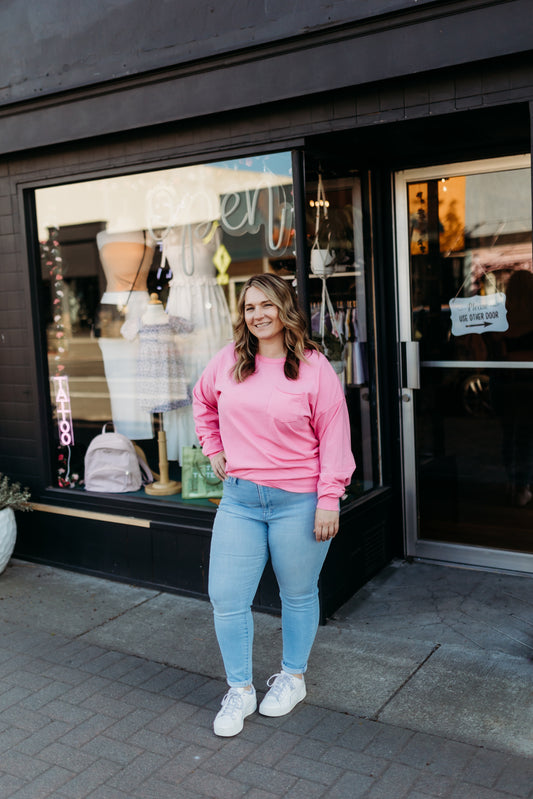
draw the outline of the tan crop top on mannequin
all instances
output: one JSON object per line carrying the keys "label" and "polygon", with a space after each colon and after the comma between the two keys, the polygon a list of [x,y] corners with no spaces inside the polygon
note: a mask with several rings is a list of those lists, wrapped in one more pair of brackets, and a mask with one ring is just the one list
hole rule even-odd
{"label": "tan crop top on mannequin", "polygon": [[147,278],[154,256],[155,244],[149,235],[144,236],[143,231],[137,231],[125,233],[110,233],[102,231],[97,234],[97,242],[101,261],[107,283],[106,292],[147,291]]}

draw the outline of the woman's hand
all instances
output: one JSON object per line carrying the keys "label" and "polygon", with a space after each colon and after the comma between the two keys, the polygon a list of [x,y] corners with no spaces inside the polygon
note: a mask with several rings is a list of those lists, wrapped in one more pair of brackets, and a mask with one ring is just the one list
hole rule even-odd
{"label": "woman's hand", "polygon": [[326,541],[335,537],[339,528],[339,511],[326,510],[318,508],[317,507],[315,515],[314,533],[317,541]]}
{"label": "woman's hand", "polygon": [[226,457],[224,451],[222,451],[209,458],[214,473],[222,482],[226,477],[226,473],[225,469],[226,465]]}

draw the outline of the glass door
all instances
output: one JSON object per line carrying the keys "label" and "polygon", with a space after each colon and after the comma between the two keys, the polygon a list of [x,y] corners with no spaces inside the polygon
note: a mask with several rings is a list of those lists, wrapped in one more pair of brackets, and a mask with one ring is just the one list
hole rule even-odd
{"label": "glass door", "polygon": [[523,156],[401,172],[396,177],[398,296],[402,374],[401,398],[406,546],[407,555],[458,563],[533,572],[533,289],[530,158]]}

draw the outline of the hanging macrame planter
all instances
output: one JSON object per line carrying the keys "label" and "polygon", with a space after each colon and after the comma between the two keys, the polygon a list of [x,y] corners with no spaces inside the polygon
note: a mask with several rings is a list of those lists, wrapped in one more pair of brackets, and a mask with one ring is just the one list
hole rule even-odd
{"label": "hanging macrame planter", "polygon": [[[315,217],[315,235],[310,256],[310,263],[311,271],[316,275],[323,276],[331,274],[334,269],[335,253],[331,246],[331,232],[329,228],[328,213],[328,208],[321,174],[319,172],[317,191],[317,197],[315,205],[316,212]],[[321,227],[327,231],[327,236],[325,240],[321,237]]]}

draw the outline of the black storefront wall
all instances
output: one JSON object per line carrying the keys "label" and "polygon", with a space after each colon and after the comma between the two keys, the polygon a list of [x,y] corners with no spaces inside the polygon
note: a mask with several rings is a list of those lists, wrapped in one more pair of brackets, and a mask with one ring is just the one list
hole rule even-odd
{"label": "black storefront wall", "polygon": [[[25,192],[39,186],[171,164],[198,163],[205,159],[306,146],[351,158],[356,168],[369,167],[374,178],[373,223],[384,484],[388,487],[351,506],[342,516],[342,529],[332,548],[320,582],[324,619],[401,549],[401,519],[397,401],[396,349],[392,291],[393,260],[390,170],[417,164],[529,151],[529,103],[533,98],[528,3],[422,3],[416,11],[406,2],[381,2],[366,18],[347,16],[325,22],[312,6],[305,18],[317,26],[302,26],[289,41],[279,33],[268,42],[267,26],[261,47],[240,49],[230,36],[223,66],[205,42],[196,62],[152,63],[148,74],[141,55],[122,78],[109,71],[100,83],[81,67],[73,82],[58,83],[60,70],[43,79],[39,99],[20,84],[2,97],[5,103],[0,129],[3,152],[14,154],[0,162],[0,306],[3,321],[0,354],[0,469],[31,485],[36,501],[48,509],[20,516],[17,556],[205,597],[208,545],[213,512],[182,510],[155,514],[147,505],[108,500],[92,502],[48,488],[49,451],[47,394],[33,252],[28,254],[26,222]],[[267,571],[255,602],[258,608],[274,610],[280,605],[272,575]],[[251,80],[250,63],[262,80]],[[79,34],[89,40],[90,29]]]}
{"label": "black storefront wall", "polygon": [[[26,25],[23,19],[39,1],[16,0],[0,12],[3,34],[16,41],[24,63],[5,47],[0,58],[3,76],[0,103],[4,108],[0,130],[0,152],[6,153],[131,131],[180,120],[190,123],[212,115],[243,112],[241,129],[234,118],[234,135],[245,135],[256,108],[285,105],[293,111],[279,129],[274,123],[270,128],[272,139],[280,132],[285,139],[302,109],[302,101],[335,91],[348,91],[350,117],[371,115],[370,123],[428,115],[430,104],[440,112],[479,106],[479,94],[496,91],[505,103],[515,100],[522,87],[520,72],[509,62],[491,87],[486,81],[486,66],[490,60],[522,57],[527,65],[531,48],[533,25],[529,0],[418,0],[374,0],[355,4],[349,0],[339,0],[326,10],[321,2],[297,2],[288,10],[285,4],[275,3],[262,7],[244,0],[237,0],[228,14],[222,7],[186,0],[177,8],[167,3],[147,18],[143,0],[128,0],[113,12],[99,4],[86,5],[71,22],[66,0],[55,2],[55,25]],[[305,117],[306,128],[319,122],[309,103]],[[210,137],[204,133],[193,138],[196,154]],[[389,82],[403,80],[399,96],[394,97]],[[338,108],[329,119],[339,125],[342,112]],[[379,83],[385,88],[385,96],[380,96]]]}
{"label": "black storefront wall", "polygon": [[195,517],[177,508],[175,514],[176,520],[168,519],[164,521],[117,513],[101,514],[99,519],[93,518],[97,515],[89,511],[86,516],[74,507],[59,509],[51,505],[46,511],[39,511],[39,521],[35,524],[34,513],[19,517],[16,554],[22,558],[55,565],[88,573],[198,597],[206,597],[208,561],[212,512]]}

